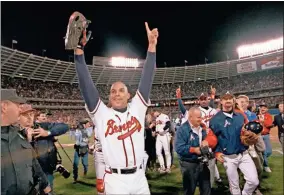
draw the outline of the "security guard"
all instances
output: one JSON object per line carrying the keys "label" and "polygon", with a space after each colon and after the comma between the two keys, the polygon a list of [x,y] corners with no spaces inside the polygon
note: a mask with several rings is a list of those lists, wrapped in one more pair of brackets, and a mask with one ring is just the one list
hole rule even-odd
{"label": "security guard", "polygon": [[84,169],[84,175],[86,175],[88,170],[88,155],[89,145],[88,147],[89,141],[90,136],[91,138],[92,132],[89,128],[90,126],[90,121],[86,118],[80,120],[76,130],[75,133],[75,138],[76,142],[74,146],[75,151],[74,153],[73,172],[74,182],[72,183],[76,184],[78,176],[78,166],[80,157],[82,158],[82,162]]}
{"label": "security guard", "polygon": [[29,142],[26,139],[26,138],[19,133],[20,128],[13,125],[18,122],[20,111],[19,105],[26,102],[24,99],[16,95],[16,91],[11,89],[1,89],[1,195],[27,195],[32,193],[38,183],[40,188],[44,189],[44,193],[49,193],[51,190],[48,183],[47,178],[43,172],[37,160],[33,149]]}

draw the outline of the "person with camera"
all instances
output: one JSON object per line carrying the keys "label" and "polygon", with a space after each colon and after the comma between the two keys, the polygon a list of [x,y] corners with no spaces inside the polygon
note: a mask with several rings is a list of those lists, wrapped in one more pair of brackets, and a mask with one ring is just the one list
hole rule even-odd
{"label": "person with camera", "polygon": [[16,95],[16,91],[11,89],[1,89],[1,195],[29,195],[38,192],[38,187],[42,189],[44,194],[49,194],[51,191],[47,178],[39,164],[36,158],[36,155],[32,147],[25,137],[21,133],[21,129],[17,125],[20,115],[21,110],[20,105],[26,102],[24,99]]}
{"label": "person with camera", "polygon": [[187,195],[194,195],[197,184],[199,182],[200,195],[211,195],[210,173],[209,169],[207,165],[208,161],[214,157],[213,153],[209,150],[215,147],[217,143],[217,139],[211,130],[206,129],[205,125],[202,125],[202,115],[201,111],[199,107],[194,106],[188,110],[188,120],[184,122],[176,132],[175,143],[175,149],[178,155],[179,160],[182,174],[184,194]]}
{"label": "person with camera", "polygon": [[89,145],[88,147],[89,141],[90,136],[91,138],[92,132],[87,129],[90,127],[90,123],[89,119],[85,118],[85,119],[80,120],[76,130],[75,133],[75,140],[76,142],[74,146],[75,152],[74,152],[73,171],[74,184],[77,183],[78,173],[78,166],[80,157],[82,158],[82,162],[84,169],[84,177],[87,173],[88,169],[88,155]]}
{"label": "person with camera", "polygon": [[43,170],[47,177],[52,189],[53,189],[53,182],[54,178],[53,173],[57,168],[58,164],[60,168],[64,167],[61,164],[61,159],[58,159],[58,153],[57,148],[55,144],[56,141],[55,136],[59,136],[64,134],[69,130],[69,126],[67,124],[63,123],[54,123],[46,122],[47,120],[46,113],[39,111],[37,114],[36,121],[33,125],[33,130],[32,135],[34,140],[33,145],[34,148],[38,156],[38,160]]}

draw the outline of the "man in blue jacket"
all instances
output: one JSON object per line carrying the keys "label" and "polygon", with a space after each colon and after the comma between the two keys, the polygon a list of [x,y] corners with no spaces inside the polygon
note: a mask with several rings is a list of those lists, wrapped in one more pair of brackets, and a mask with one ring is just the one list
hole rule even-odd
{"label": "man in blue jacket", "polygon": [[[249,147],[243,144],[240,137],[243,130],[243,126],[245,122],[245,115],[242,113],[234,111],[233,108],[235,103],[234,96],[228,93],[227,93],[221,97],[222,110],[215,115],[210,121],[209,126],[217,137],[218,139],[218,143],[216,147],[216,157],[219,162],[223,163],[229,181],[230,189],[231,194],[236,195],[252,195],[259,183],[257,171],[254,163],[247,150]],[[242,193],[239,186],[239,182],[238,167],[244,175],[246,182],[244,186]]]}
{"label": "man in blue jacket", "polygon": [[42,169],[46,175],[50,184],[50,185],[53,190],[53,182],[54,178],[53,173],[56,168],[57,160],[57,149],[54,143],[56,140],[55,141],[55,136],[59,136],[65,134],[69,129],[68,125],[63,123],[52,123],[46,122],[47,120],[46,113],[42,112],[40,112],[34,125],[33,135],[34,139],[32,143],[31,143],[35,149],[36,153],[37,152],[39,164],[41,165]]}
{"label": "man in blue jacket", "polygon": [[208,166],[200,161],[199,158],[201,155],[200,146],[208,146],[213,149],[217,143],[217,139],[210,129],[202,128],[206,126],[201,126],[202,117],[200,109],[197,107],[192,107],[188,112],[188,120],[182,124],[176,133],[175,144],[175,149],[177,153],[179,158],[183,181],[183,187],[185,195],[194,195],[195,190],[198,182],[201,195],[211,195],[210,172]]}

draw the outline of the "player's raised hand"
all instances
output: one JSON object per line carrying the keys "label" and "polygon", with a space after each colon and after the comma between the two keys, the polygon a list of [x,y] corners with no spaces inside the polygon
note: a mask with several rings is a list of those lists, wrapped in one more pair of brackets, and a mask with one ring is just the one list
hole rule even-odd
{"label": "player's raised hand", "polygon": [[216,88],[213,88],[211,84],[210,88],[211,94],[214,95],[216,94]]}
{"label": "player's raised hand", "polygon": [[156,46],[157,42],[157,39],[159,35],[158,30],[159,29],[155,28],[152,30],[150,30],[150,29],[147,22],[145,22],[145,26],[146,30],[149,43],[149,45]]}
{"label": "player's raised hand", "polygon": [[176,96],[179,100],[181,97],[181,90],[180,85],[178,89],[177,87],[176,94]]}

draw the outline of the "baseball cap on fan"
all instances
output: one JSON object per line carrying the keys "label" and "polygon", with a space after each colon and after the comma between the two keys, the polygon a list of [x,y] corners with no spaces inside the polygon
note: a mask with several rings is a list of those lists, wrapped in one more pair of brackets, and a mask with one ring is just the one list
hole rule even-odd
{"label": "baseball cap on fan", "polygon": [[7,100],[12,102],[21,104],[26,103],[26,100],[24,98],[20,97],[16,94],[16,90],[14,89],[1,89],[1,101],[3,101]]}
{"label": "baseball cap on fan", "polygon": [[221,95],[221,99],[225,99],[226,100],[230,99],[234,99],[234,95],[232,94],[228,91],[222,96]]}
{"label": "baseball cap on fan", "polygon": [[266,103],[265,102],[261,102],[259,105],[259,107],[268,107]]}
{"label": "baseball cap on fan", "polygon": [[33,106],[29,104],[22,104],[21,106],[20,104],[21,114],[23,114],[28,112],[32,112],[37,111],[31,107]]}

